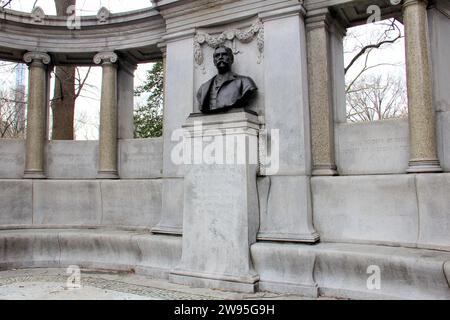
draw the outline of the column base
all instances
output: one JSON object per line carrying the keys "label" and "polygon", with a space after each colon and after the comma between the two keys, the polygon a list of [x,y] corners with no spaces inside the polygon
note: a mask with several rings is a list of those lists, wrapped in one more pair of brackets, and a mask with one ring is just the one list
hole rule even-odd
{"label": "column base", "polygon": [[319,241],[321,236],[316,232],[305,234],[293,234],[279,233],[259,232],[257,236],[257,240],[263,241],[286,242],[291,242],[306,243],[313,244]]}
{"label": "column base", "polygon": [[440,164],[439,160],[413,160],[409,161],[409,166],[407,170],[407,173],[438,173],[443,171],[440,165]]}
{"label": "column base", "polygon": [[335,165],[315,165],[312,171],[312,175],[315,176],[334,176],[338,175],[337,168]]}
{"label": "column base", "polygon": [[179,228],[167,226],[155,225],[151,230],[152,233],[159,234],[181,235],[180,236],[182,235],[182,228]]}
{"label": "column base", "polygon": [[214,275],[205,273],[193,272],[182,270],[174,270],[169,275],[169,281],[173,283],[200,288],[205,288],[227,290],[246,293],[254,293],[258,291],[259,285],[259,275],[236,276]]}
{"label": "column base", "polygon": [[26,179],[45,179],[47,178],[44,172],[42,171],[26,170],[24,173],[23,178]]}
{"label": "column base", "polygon": [[119,179],[119,176],[117,172],[115,171],[99,171],[97,175],[97,179]]}

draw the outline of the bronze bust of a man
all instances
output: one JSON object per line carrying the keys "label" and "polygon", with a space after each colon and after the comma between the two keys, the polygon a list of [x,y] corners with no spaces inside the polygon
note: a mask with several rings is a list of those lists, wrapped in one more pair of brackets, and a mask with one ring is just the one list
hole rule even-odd
{"label": "bronze bust of a man", "polygon": [[215,49],[213,56],[214,63],[219,73],[201,86],[197,94],[197,98],[200,105],[200,112],[205,113],[224,112],[232,108],[241,107],[245,107],[246,102],[253,96],[257,88],[253,80],[249,77],[243,76],[236,74],[231,71],[231,66],[234,61],[233,51],[229,48],[224,46],[220,46]]}

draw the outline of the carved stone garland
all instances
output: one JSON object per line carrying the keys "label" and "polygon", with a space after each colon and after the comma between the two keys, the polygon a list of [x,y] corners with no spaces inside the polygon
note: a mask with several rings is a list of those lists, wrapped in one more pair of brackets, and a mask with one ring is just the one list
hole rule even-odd
{"label": "carved stone garland", "polygon": [[[256,36],[257,42],[257,46],[260,54],[256,63],[261,64],[264,47],[264,27],[261,21],[257,20],[247,31],[245,31],[234,29],[225,31],[218,36],[214,37],[206,33],[201,33],[197,34],[194,38],[194,57],[196,64],[200,66],[204,63],[204,58],[202,49],[202,45],[205,44],[212,48],[216,48],[221,45],[225,44],[226,41],[233,41],[237,40],[243,43],[250,43]],[[234,53],[238,53],[235,48],[234,49]]]}

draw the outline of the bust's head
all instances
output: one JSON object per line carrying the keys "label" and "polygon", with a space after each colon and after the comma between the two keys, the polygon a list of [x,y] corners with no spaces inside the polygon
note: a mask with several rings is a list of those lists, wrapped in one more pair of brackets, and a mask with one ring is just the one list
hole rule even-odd
{"label": "bust's head", "polygon": [[219,46],[214,50],[213,57],[214,64],[218,70],[219,74],[222,74],[227,72],[231,70],[231,65],[233,64],[234,60],[234,56],[232,51],[231,48],[224,46]]}

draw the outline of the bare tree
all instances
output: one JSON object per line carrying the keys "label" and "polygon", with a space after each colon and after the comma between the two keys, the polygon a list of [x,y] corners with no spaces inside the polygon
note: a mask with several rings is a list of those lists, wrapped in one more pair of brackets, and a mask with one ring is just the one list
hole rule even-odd
{"label": "bare tree", "polygon": [[[346,54],[352,56],[345,68],[346,82],[347,117],[350,122],[365,121],[370,121],[407,116],[407,99],[405,82],[402,77],[393,75],[384,76],[375,70],[383,66],[399,67],[403,64],[383,61],[377,61],[371,63],[371,58],[378,49],[378,55],[381,50],[387,50],[395,43],[404,37],[399,22],[394,19],[392,19],[377,23],[379,27],[375,33],[367,35],[359,35],[353,30],[349,31],[344,45],[346,49]],[[348,44],[353,42],[353,46]]]}
{"label": "bare tree", "polygon": [[347,116],[350,122],[372,121],[392,118],[407,117],[406,91],[405,84],[401,78],[390,76],[385,77],[382,75],[370,75],[362,77],[354,83],[352,89],[348,91],[346,96],[347,104]]}
{"label": "bare tree", "polygon": [[1,2],[1,7],[2,9],[6,7],[11,4],[12,0],[6,0]]}
{"label": "bare tree", "polygon": [[[75,80],[76,66],[57,66],[54,71],[55,77],[54,96],[51,102],[52,114],[52,140],[74,140],[74,114],[76,94],[75,89]],[[76,0],[55,0],[56,12],[58,16],[67,16],[67,10],[69,6],[75,5]]]}
{"label": "bare tree", "polygon": [[[52,123],[51,133],[52,139],[59,140],[72,140],[75,136],[75,100],[82,95],[83,90],[85,91],[94,87],[86,82],[90,74],[91,68],[89,68],[85,74],[81,75],[79,68],[75,66],[57,66],[54,71],[55,82],[54,89],[54,93],[50,103],[52,111]],[[60,16],[66,16],[68,7],[76,4],[76,0],[54,0],[57,13]],[[12,4],[12,0],[1,1],[2,8]],[[36,5],[37,1],[35,1],[33,7]],[[14,64],[13,68],[18,65]],[[18,108],[20,105],[16,105]]]}
{"label": "bare tree", "polygon": [[23,104],[23,99],[17,100],[17,93],[13,90],[6,91],[5,89],[0,92],[0,138],[20,139],[25,137],[25,128],[22,120],[22,116],[21,111],[23,107],[19,109],[18,105]]}

